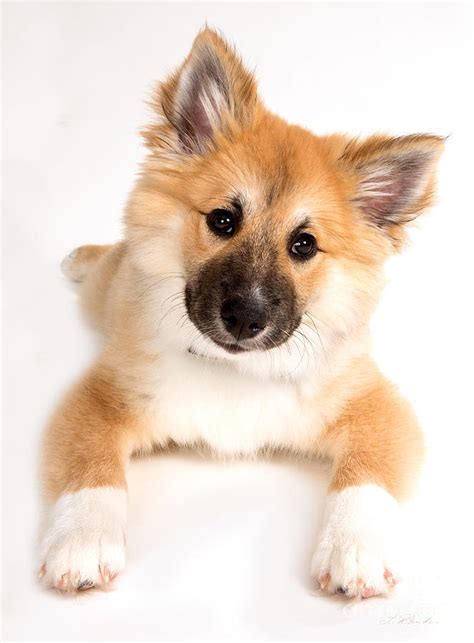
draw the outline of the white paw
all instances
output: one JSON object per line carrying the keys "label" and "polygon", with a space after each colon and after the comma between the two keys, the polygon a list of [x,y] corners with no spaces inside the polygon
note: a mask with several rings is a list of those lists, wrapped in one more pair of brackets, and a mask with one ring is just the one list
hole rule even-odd
{"label": "white paw", "polygon": [[39,575],[47,586],[66,591],[82,590],[107,585],[124,569],[125,555],[126,498],[125,491],[109,487],[83,489],[78,492],[61,496],[52,509],[47,529],[40,548],[40,564]]}
{"label": "white paw", "polygon": [[382,488],[376,485],[361,485],[347,488],[340,492],[333,492],[328,497],[322,533],[312,564],[312,574],[318,581],[322,589],[330,593],[337,593],[352,597],[367,598],[373,596],[387,594],[397,583],[396,552],[400,531],[400,509],[395,499]]}

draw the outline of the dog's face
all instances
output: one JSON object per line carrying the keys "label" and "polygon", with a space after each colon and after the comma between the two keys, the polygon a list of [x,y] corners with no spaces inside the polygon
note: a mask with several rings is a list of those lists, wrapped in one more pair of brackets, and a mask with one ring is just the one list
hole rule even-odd
{"label": "dog's face", "polygon": [[287,375],[320,365],[334,347],[363,332],[379,292],[383,262],[403,242],[403,226],[430,203],[435,165],[441,151],[442,140],[430,134],[397,138],[375,136],[361,142],[342,136],[318,137],[269,113],[259,101],[253,77],[246,71],[233,51],[213,32],[206,30],[198,36],[189,57],[175,74],[161,86],[155,102],[159,120],[144,133],[151,152],[128,208],[127,218],[130,247],[145,285],[143,291],[160,318],[160,332],[166,341],[197,354],[232,360],[247,369],[264,373],[270,370]]}
{"label": "dog's face", "polygon": [[[197,328],[230,353],[269,350],[286,342],[300,326],[311,298],[317,295],[324,279],[325,234],[318,224],[318,214],[327,213],[333,199],[331,187],[320,179],[324,173],[321,163],[317,170],[311,162],[311,154],[317,159],[317,140],[310,134],[269,117],[267,127],[250,128],[229,146],[224,145],[204,162],[191,183],[188,228],[181,237],[186,276],[185,303],[190,318]],[[312,153],[308,154],[307,146],[312,147]]]}

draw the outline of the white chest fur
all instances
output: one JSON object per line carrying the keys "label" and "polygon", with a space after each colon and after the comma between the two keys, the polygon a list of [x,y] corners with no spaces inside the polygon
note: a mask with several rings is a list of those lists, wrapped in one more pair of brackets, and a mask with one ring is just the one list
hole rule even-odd
{"label": "white chest fur", "polygon": [[307,450],[323,426],[323,420],[300,383],[282,380],[266,380],[239,372],[231,365],[218,361],[206,360],[190,354],[175,352],[161,356],[151,410],[153,439],[160,443],[172,440],[181,445],[192,444],[201,440],[221,455],[250,454],[268,446]]}

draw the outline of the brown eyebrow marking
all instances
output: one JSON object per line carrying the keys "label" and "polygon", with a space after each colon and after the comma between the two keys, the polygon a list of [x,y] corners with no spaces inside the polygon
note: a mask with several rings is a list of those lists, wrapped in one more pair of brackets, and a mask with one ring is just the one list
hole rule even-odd
{"label": "brown eyebrow marking", "polygon": [[233,196],[232,197],[230,201],[230,202],[232,206],[238,213],[242,214],[243,210],[243,200],[241,196],[237,194]]}
{"label": "brown eyebrow marking", "polygon": [[289,176],[288,171],[288,166],[283,154],[279,160],[270,186],[266,198],[266,206],[270,207],[285,190],[287,188]]}
{"label": "brown eyebrow marking", "polygon": [[[308,215],[301,223],[296,226],[290,234],[288,238],[288,243],[291,243],[291,240],[295,238],[300,232],[306,232],[310,226],[312,221]],[[311,232],[308,234],[313,234],[316,241],[316,247],[318,252],[326,253],[326,250],[323,250],[319,245],[318,235]]]}
{"label": "brown eyebrow marking", "polygon": [[[211,210],[222,209],[226,209],[230,210],[235,214],[242,216],[243,212],[243,200],[241,196],[237,194],[232,194],[231,196],[222,200],[221,205],[217,205],[216,207]],[[206,216],[210,213],[208,211],[197,210],[201,215]]]}
{"label": "brown eyebrow marking", "polygon": [[266,203],[267,207],[270,207],[276,198],[277,192],[277,186],[274,182],[272,184],[268,193],[267,192]]}

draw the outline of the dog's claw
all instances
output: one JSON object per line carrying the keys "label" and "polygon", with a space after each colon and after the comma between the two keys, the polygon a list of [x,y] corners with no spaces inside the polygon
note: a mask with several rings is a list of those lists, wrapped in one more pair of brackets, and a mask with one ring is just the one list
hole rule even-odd
{"label": "dog's claw", "polygon": [[92,580],[86,579],[82,581],[77,585],[77,590],[80,591],[84,591],[94,587],[94,583]]}
{"label": "dog's claw", "polygon": [[318,580],[321,590],[322,590],[326,589],[330,579],[330,577],[329,573],[324,573],[326,574],[321,575]]}
{"label": "dog's claw", "polygon": [[394,587],[398,582],[398,581],[388,569],[385,569],[384,573],[384,577],[387,583],[392,587]]}

